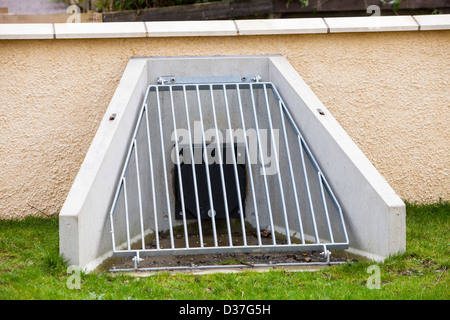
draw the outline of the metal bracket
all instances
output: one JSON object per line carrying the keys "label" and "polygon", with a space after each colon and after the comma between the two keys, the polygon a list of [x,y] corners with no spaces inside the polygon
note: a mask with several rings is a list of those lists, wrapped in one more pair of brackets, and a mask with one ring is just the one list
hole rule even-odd
{"label": "metal bracket", "polygon": [[256,75],[245,75],[241,76],[161,76],[157,79],[157,83],[162,85],[175,84],[202,84],[225,83],[245,83],[260,82],[262,76]]}
{"label": "metal bracket", "polygon": [[327,246],[324,246],[324,250],[321,254],[320,252],[320,255],[323,255],[326,260],[327,265],[328,264],[332,264],[330,262],[331,252],[325,247]]}
{"label": "metal bracket", "polygon": [[138,263],[144,260],[145,259],[140,258],[139,253],[140,252],[136,252],[136,256],[132,259],[134,263],[134,267],[136,271],[138,268]]}

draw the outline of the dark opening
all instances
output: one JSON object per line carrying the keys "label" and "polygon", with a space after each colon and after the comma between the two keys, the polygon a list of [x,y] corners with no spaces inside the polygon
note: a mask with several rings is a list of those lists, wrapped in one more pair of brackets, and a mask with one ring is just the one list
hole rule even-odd
{"label": "dark opening", "polygon": [[[208,187],[206,166],[203,160],[204,151],[203,146],[193,145],[196,179],[198,190],[198,196],[200,211],[200,217],[203,219],[211,219],[211,215],[215,213],[215,219],[225,219],[226,215],[220,166],[216,152],[216,145],[210,144],[207,148],[211,189],[214,210],[211,210]],[[180,168],[182,181],[186,219],[197,219],[197,211],[194,182],[190,152],[190,146],[180,148]],[[236,184],[234,164],[232,157],[231,145],[223,145],[222,152],[223,173],[227,198],[228,209],[230,218],[240,218],[239,198]],[[246,179],[243,147],[234,143],[235,157],[238,180],[242,202],[243,214],[245,218],[245,193]],[[175,164],[174,169],[175,201],[175,216],[177,220],[183,220],[182,201],[180,190],[178,165]]]}

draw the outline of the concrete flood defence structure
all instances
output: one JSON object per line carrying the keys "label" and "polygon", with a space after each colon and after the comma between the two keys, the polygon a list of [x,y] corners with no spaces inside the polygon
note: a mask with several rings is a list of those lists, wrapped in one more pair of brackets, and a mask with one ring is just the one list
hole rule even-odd
{"label": "concrete flood defence structure", "polygon": [[[396,194],[404,201],[426,203],[449,199],[448,131],[449,115],[448,83],[450,15],[431,15],[251,20],[85,23],[0,24],[0,56],[3,64],[0,70],[0,219],[14,219],[36,214],[55,215],[61,213],[61,251],[73,263],[91,270],[112,253],[112,239],[117,239],[117,249],[128,242],[140,241],[143,233],[152,237],[152,229],[145,225],[143,230],[129,232],[130,241],[123,234],[124,227],[111,237],[110,205],[117,187],[148,85],[155,86],[157,76],[181,76],[179,61],[189,66],[199,63],[192,74],[208,71],[208,59],[222,68],[226,55],[231,72],[221,69],[221,76],[252,70],[249,75],[257,74],[276,88],[311,150],[342,211],[348,237],[348,250],[377,259],[404,250],[404,212]],[[138,196],[132,182],[129,186],[130,207]],[[167,193],[162,183],[163,191],[154,194],[174,200],[173,187]],[[123,216],[124,198],[120,196],[115,217]],[[275,221],[274,230],[283,233],[286,223]],[[292,158],[294,172],[302,172],[297,159]],[[251,223],[251,206],[246,207],[246,222]],[[330,242],[318,229],[321,244]],[[253,199],[245,188],[246,204]],[[311,231],[305,229],[305,238],[310,242]],[[337,212],[330,207],[330,219]],[[177,58],[133,58],[138,57],[173,57]],[[169,118],[162,121],[172,128]],[[264,202],[264,191],[257,197]],[[321,228],[328,222],[317,221]],[[281,167],[282,175],[290,169]],[[300,206],[306,197],[299,196]],[[156,66],[165,66],[164,73]],[[280,151],[280,160],[287,156]],[[330,193],[325,189],[328,204]],[[180,227],[180,219],[173,224]],[[177,169],[171,162],[170,170]]]}
{"label": "concrete flood defence structure", "polygon": [[[113,254],[113,249],[130,248],[130,243],[144,241],[144,237],[155,232],[151,223],[138,225],[137,219],[127,221],[127,233],[125,237],[125,220],[114,223],[115,216],[111,215],[117,193],[117,186],[123,174],[124,166],[142,106],[150,85],[156,85],[162,76],[225,78],[246,75],[259,75],[262,82],[273,83],[296,125],[304,137],[326,180],[329,199],[323,202],[334,202],[339,204],[345,224],[343,233],[340,237],[350,252],[378,260],[405,250],[405,206],[403,202],[285,58],[279,55],[260,55],[256,56],[235,56],[132,58],[129,62],[72,186],[60,214],[60,251],[70,262],[89,270],[96,268],[101,262]],[[164,178],[159,174],[149,174],[149,167],[141,166],[141,181],[145,177],[154,177],[156,182],[153,189],[155,199],[167,197],[170,208],[166,208],[162,201],[139,209],[146,218],[153,216],[153,208],[166,212],[165,218],[175,222],[175,188],[164,189]],[[251,200],[262,201],[264,189],[262,185],[255,184],[256,193],[252,194],[247,186],[245,193],[246,221],[255,226],[255,219],[251,212]],[[317,243],[329,243],[321,237],[327,233],[323,226],[327,224],[322,213],[317,221],[320,236]],[[128,203],[136,202],[138,197],[150,198],[151,191],[143,193],[139,192],[128,192]],[[175,179],[171,168],[162,171],[160,162],[155,164],[156,171],[169,174],[168,181],[173,184]],[[149,112],[148,127],[158,127],[158,114]],[[274,219],[273,232],[285,229],[281,219]],[[307,196],[299,197],[302,210],[307,211]],[[304,228],[306,241],[314,238],[314,231]],[[163,153],[170,157],[170,144],[173,140],[167,142]],[[163,117],[162,122],[173,130],[171,119]],[[168,227],[161,223],[158,231],[167,231]],[[285,159],[286,155],[279,148],[279,159]],[[299,171],[299,159],[291,159]],[[330,218],[332,224],[339,224],[339,219]],[[287,204],[289,216],[295,211]],[[320,191],[314,191],[312,196],[320,197]],[[282,167],[280,171],[287,171],[288,167]],[[296,233],[291,230],[286,230],[291,235]],[[161,151],[152,148],[153,153]],[[120,208],[125,206],[122,199]],[[122,217],[126,212],[121,208]],[[110,235],[116,229],[116,235]],[[244,111],[246,118],[249,111]]]}

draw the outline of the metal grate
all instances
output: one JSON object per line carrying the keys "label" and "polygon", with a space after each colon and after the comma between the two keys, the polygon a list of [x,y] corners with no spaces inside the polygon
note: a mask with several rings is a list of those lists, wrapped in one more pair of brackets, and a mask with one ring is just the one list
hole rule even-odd
{"label": "metal grate", "polygon": [[138,117],[110,213],[113,250],[115,256],[135,256],[135,268],[143,256],[279,251],[323,251],[329,262],[329,250],[348,249],[348,238],[341,208],[323,173],[274,85],[268,82],[260,82],[260,76],[240,76],[236,77],[160,77],[157,84],[149,86]]}

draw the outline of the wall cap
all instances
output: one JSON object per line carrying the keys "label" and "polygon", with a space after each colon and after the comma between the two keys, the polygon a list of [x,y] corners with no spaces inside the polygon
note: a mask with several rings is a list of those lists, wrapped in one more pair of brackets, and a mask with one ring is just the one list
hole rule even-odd
{"label": "wall cap", "polygon": [[355,17],[345,18],[347,17],[323,18],[329,27],[329,33],[344,32],[368,32],[403,31],[419,31],[419,25],[413,17],[414,16],[371,16],[369,17]]}
{"label": "wall cap", "polygon": [[118,38],[141,37],[147,37],[147,32],[143,23],[141,22],[128,22],[94,23],[91,22],[87,23],[54,23],[55,37],[57,39],[69,39],[92,38]]}
{"label": "wall cap", "polygon": [[0,24],[0,39],[54,39],[54,30],[52,24],[36,24],[33,23],[29,24]]}
{"label": "wall cap", "polygon": [[350,32],[386,32],[432,30],[450,30],[450,14],[441,14],[439,15],[385,16],[351,17],[313,18],[270,19],[258,20],[216,20],[194,21],[132,22],[81,23],[9,24],[0,24],[0,39],[69,39],[102,38],[171,37],[210,36],[272,35],[289,34],[304,34]]}
{"label": "wall cap", "polygon": [[418,15],[414,16],[414,18],[418,23],[420,27],[420,30],[449,30],[450,28],[450,14],[445,14],[447,15]]}
{"label": "wall cap", "polygon": [[238,34],[235,23],[231,20],[208,20],[204,21],[163,21],[159,22],[155,21],[145,23],[149,37],[172,37],[179,36],[177,37],[192,36],[235,36]]}

